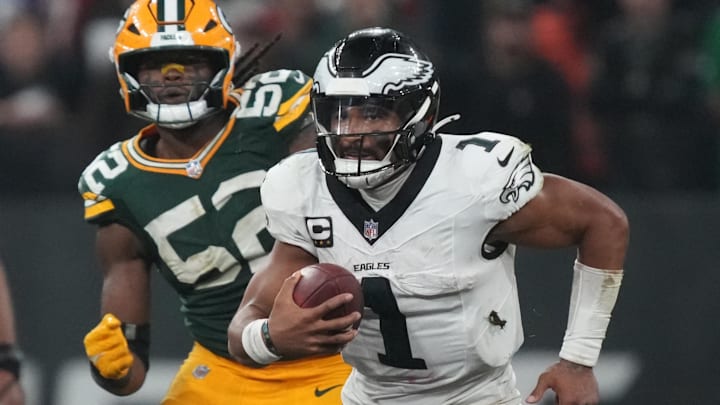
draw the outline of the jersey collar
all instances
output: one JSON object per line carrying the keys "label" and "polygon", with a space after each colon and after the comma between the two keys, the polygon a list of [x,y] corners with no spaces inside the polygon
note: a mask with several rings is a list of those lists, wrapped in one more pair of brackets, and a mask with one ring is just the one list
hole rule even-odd
{"label": "jersey collar", "polygon": [[141,146],[141,142],[148,137],[152,136],[155,126],[154,124],[141,129],[137,135],[123,142],[121,148],[124,155],[131,164],[140,170],[157,173],[172,174],[193,178],[200,178],[204,169],[228,136],[233,128],[235,119],[235,115],[231,114],[227,124],[203,147],[192,157],[188,159],[162,159],[151,156],[142,150]]}
{"label": "jersey collar", "polygon": [[439,156],[442,144],[441,138],[437,137],[432,143],[427,146],[423,156],[417,163],[397,194],[392,200],[378,211],[373,210],[364,200],[357,190],[349,188],[332,175],[326,175],[326,182],[330,193],[335,202],[344,214],[356,228],[370,245],[374,244],[404,213],[420,192],[426,183],[435,166]]}

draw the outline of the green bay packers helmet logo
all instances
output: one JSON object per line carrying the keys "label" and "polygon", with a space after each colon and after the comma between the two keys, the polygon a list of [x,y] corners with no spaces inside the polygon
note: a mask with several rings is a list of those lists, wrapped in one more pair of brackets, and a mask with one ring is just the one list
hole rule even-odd
{"label": "green bay packers helmet logo", "polygon": [[306,217],[306,227],[315,247],[322,248],[328,248],[333,246],[333,240],[332,221],[331,217]]}
{"label": "green bay packers helmet logo", "polygon": [[517,164],[504,187],[500,197],[500,201],[506,204],[512,202],[517,202],[519,199],[521,190],[529,190],[535,182],[535,173],[533,170],[532,162],[529,153]]}

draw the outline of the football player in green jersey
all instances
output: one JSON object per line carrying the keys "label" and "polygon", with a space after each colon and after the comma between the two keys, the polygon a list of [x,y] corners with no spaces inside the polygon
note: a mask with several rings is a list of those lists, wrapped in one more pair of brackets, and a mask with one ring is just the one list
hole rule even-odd
{"label": "football player in green jersey", "polygon": [[232,82],[239,82],[236,63],[241,50],[219,8],[210,0],[138,0],[125,12],[112,51],[126,112],[152,122],[136,135],[103,151],[83,172],[78,186],[85,203],[85,220],[97,226],[96,249],[104,274],[101,304],[102,319],[83,339],[94,379],[101,387],[117,395],[128,395],[142,387],[149,364],[150,308],[150,270],[155,267],[178,293],[185,322],[195,342],[162,404],[340,404],[339,389],[350,371],[338,355],[277,363],[265,368],[249,368],[233,361],[227,350],[227,328],[253,273],[261,269],[274,241],[265,228],[266,223],[258,190],[267,170],[288,154],[314,145],[314,133],[309,116],[309,94],[313,81],[300,71],[278,70],[255,75],[236,91]]}

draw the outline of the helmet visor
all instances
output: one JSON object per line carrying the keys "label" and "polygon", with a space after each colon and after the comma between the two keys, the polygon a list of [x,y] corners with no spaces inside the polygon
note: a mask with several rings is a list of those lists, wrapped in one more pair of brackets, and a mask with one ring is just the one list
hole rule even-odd
{"label": "helmet visor", "polygon": [[318,135],[339,135],[343,136],[352,135],[394,134],[403,130],[414,115],[413,106],[404,98],[374,96],[370,97],[356,96],[349,97],[323,96],[313,96],[313,105]]}
{"label": "helmet visor", "polygon": [[405,114],[399,115],[397,111],[397,103],[395,99],[383,97],[317,97],[314,101],[316,123],[319,137],[325,141],[335,158],[348,159],[358,161],[384,161],[388,164],[391,159],[391,151],[408,118]]}
{"label": "helmet visor", "polygon": [[338,176],[361,176],[382,171],[395,167],[403,162],[395,152],[399,141],[405,137],[409,131],[406,127],[414,115],[412,108],[408,108],[396,98],[391,97],[333,96],[320,96],[316,94],[313,98],[314,117],[318,134],[317,142],[319,156],[326,172]]}

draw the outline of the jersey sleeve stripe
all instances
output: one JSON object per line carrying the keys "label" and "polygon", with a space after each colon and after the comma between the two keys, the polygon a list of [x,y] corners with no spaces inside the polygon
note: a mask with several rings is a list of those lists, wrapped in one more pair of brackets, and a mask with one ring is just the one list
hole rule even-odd
{"label": "jersey sleeve stripe", "polygon": [[86,202],[86,204],[91,201],[94,200],[98,199],[99,196],[95,193],[88,191],[84,192],[83,192],[81,196]]}
{"label": "jersey sleeve stripe", "polygon": [[115,207],[111,200],[106,200],[94,203],[86,200],[85,214],[84,215],[85,220],[89,220],[109,211],[113,210]]}
{"label": "jersey sleeve stripe", "polygon": [[307,109],[310,102],[310,98],[309,94],[312,87],[312,81],[308,81],[298,92],[289,99],[280,105],[278,109],[277,118],[273,125],[278,132],[302,116]]}

